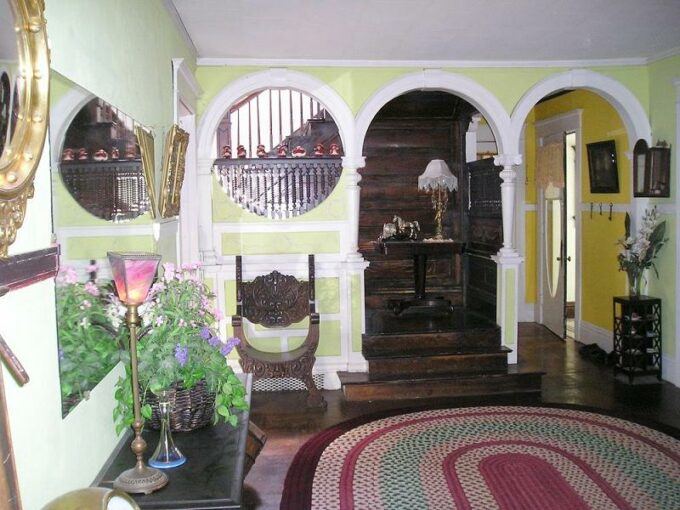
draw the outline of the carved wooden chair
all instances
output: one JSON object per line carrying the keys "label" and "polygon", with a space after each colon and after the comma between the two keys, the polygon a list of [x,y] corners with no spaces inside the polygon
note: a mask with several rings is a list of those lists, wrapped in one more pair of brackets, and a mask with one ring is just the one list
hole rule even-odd
{"label": "carved wooden chair", "polygon": [[[244,372],[251,373],[254,379],[265,378],[282,378],[287,377],[300,379],[308,389],[307,405],[311,407],[325,407],[326,403],[312,377],[312,371],[315,361],[315,353],[319,339],[319,315],[315,312],[314,255],[308,255],[309,275],[308,281],[299,281],[295,277],[274,271],[266,275],[257,276],[253,281],[246,282],[242,281],[242,256],[236,256],[236,294],[237,306],[236,315],[232,316],[233,334],[242,341],[236,347]],[[249,343],[243,327],[243,319],[270,328],[283,328],[300,321],[309,315],[309,330],[305,340],[301,346],[287,352],[277,353],[260,351]]]}

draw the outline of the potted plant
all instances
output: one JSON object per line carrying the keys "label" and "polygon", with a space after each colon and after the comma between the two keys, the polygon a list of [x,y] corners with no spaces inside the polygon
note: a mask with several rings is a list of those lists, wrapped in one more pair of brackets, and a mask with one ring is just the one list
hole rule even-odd
{"label": "potted plant", "polygon": [[629,296],[639,297],[641,293],[641,283],[644,276],[644,271],[650,267],[654,269],[655,275],[659,276],[654,261],[659,251],[668,239],[664,238],[666,222],[661,221],[656,206],[650,210],[646,210],[637,236],[633,238],[631,234],[631,222],[630,215],[626,212],[625,223],[625,237],[617,242],[624,249],[618,254],[619,270],[627,273],[629,285]]}
{"label": "potted plant", "polygon": [[56,296],[57,319],[59,346],[59,366],[63,411],[64,415],[81,400],[88,397],[89,391],[120,361],[120,347],[119,336],[106,315],[108,301],[105,289],[91,280],[84,283],[78,281],[76,271],[70,267],[64,267],[57,277]]}
{"label": "potted plant", "polygon": [[[171,406],[170,426],[173,431],[186,431],[222,420],[236,426],[238,417],[232,411],[247,409],[244,386],[228,364],[226,357],[239,340],[234,337],[223,342],[216,333],[222,314],[216,307],[214,296],[200,278],[197,264],[185,264],[178,268],[166,262],[163,279],[154,284],[145,303],[138,309],[143,323],[138,345],[138,367],[142,405],[141,413],[151,428],[160,428],[160,414],[157,407],[158,395],[169,390]],[[126,376],[118,381],[115,396],[118,403],[113,412],[118,431],[133,424],[132,393],[129,369],[126,368]],[[120,306],[112,302],[111,308]]]}

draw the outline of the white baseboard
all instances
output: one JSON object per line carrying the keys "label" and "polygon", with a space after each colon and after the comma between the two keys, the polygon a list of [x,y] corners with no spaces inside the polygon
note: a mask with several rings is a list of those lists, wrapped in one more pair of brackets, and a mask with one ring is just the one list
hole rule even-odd
{"label": "white baseboard", "polygon": [[676,386],[676,387],[680,387],[680,362],[676,359],[669,356],[663,355],[662,358],[662,379]]}
{"label": "white baseboard", "polygon": [[536,307],[534,303],[521,303],[519,311],[519,322],[536,322]]}
{"label": "white baseboard", "polygon": [[578,341],[584,344],[589,344],[596,343],[597,345],[608,353],[613,350],[613,344],[612,331],[595,325],[582,320],[580,323],[580,327],[577,335]]}

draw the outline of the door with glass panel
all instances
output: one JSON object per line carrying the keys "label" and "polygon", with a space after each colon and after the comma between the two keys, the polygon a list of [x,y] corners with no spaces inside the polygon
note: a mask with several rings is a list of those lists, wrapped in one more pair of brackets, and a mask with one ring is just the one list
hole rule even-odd
{"label": "door with glass panel", "polygon": [[538,152],[543,151],[542,157],[538,157],[537,165],[553,165],[552,169],[544,173],[547,177],[538,190],[539,245],[540,309],[540,322],[561,338],[566,337],[565,324],[566,270],[567,257],[566,250],[566,210],[564,168],[564,133],[550,137],[540,138]]}

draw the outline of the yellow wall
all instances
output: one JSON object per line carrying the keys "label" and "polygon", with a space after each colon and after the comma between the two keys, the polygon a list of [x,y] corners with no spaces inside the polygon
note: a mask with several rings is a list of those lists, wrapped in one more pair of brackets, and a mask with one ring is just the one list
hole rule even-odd
{"label": "yellow wall", "polygon": [[[526,203],[535,203],[537,195],[535,181],[535,122],[582,108],[582,124],[581,201],[585,204],[591,202],[602,203],[606,213],[608,203],[625,204],[630,202],[631,163],[626,156],[628,149],[627,133],[617,112],[607,101],[595,93],[584,90],[578,90],[537,105],[529,116],[525,132],[527,178]],[[624,233],[623,221],[624,213],[614,214],[611,222],[608,218],[608,214],[598,215],[600,206],[596,205],[596,213],[591,220],[589,212],[582,214],[581,251],[582,284],[581,299],[582,320],[611,331],[611,297],[626,292],[626,276],[618,270],[616,256],[619,251],[616,242]],[[590,194],[586,144],[612,139],[616,142],[620,190],[618,194]],[[527,303],[537,303],[537,251],[536,237],[537,233],[536,213],[529,211],[525,217],[526,233],[525,299]]]}

